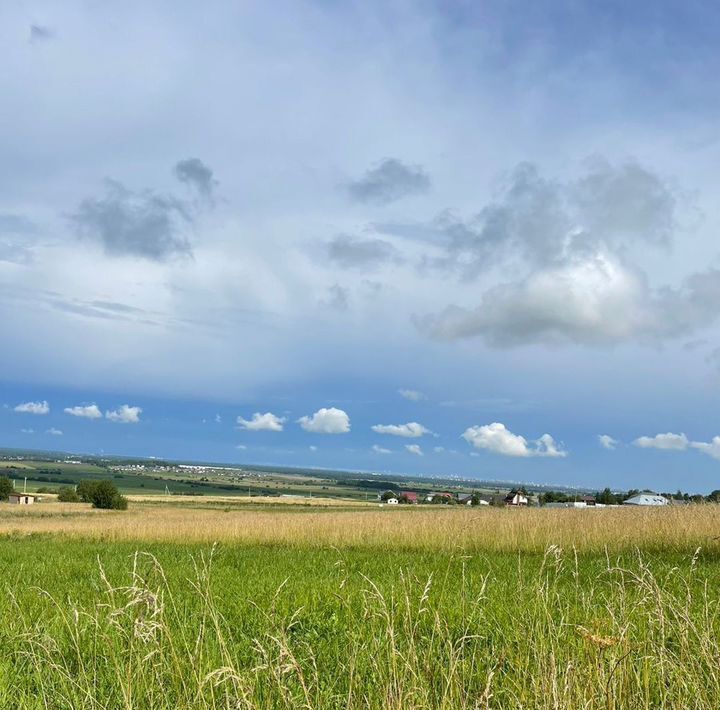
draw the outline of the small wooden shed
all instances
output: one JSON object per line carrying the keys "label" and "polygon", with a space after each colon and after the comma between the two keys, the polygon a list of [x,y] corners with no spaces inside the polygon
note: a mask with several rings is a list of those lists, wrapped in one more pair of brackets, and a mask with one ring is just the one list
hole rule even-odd
{"label": "small wooden shed", "polygon": [[29,505],[35,503],[35,496],[31,494],[25,493],[15,492],[11,492],[8,499],[11,504]]}

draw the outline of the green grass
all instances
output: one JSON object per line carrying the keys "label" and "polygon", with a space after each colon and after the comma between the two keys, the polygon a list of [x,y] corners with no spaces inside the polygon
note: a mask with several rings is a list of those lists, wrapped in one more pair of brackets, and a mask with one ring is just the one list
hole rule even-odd
{"label": "green grass", "polygon": [[34,536],[0,539],[0,708],[204,708],[267,707],[357,708],[469,707],[716,708],[720,697],[720,620],[717,613],[720,565],[715,557],[656,553],[646,559],[640,554],[578,556],[552,548],[544,555],[502,553],[459,555],[363,547],[342,550],[254,545],[226,545],[144,544],[137,556],[137,544],[78,541]]}

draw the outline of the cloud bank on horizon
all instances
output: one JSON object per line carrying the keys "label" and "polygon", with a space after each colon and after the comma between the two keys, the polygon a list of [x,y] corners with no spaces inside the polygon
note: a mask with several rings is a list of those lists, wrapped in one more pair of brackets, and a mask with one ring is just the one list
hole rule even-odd
{"label": "cloud bank on horizon", "polygon": [[[190,2],[130,5],[120,18],[106,7],[73,1],[59,5],[5,5],[0,10],[3,65],[0,89],[14,104],[0,138],[0,311],[5,335],[0,367],[8,405],[0,418],[9,445],[23,442],[17,418],[44,417],[35,438],[57,429],[69,447],[96,436],[99,448],[161,445],[212,458],[253,450],[262,460],[288,462],[301,450],[329,466],[372,468],[395,458],[426,472],[476,472],[478,460],[492,473],[568,481],[605,476],[610,459],[617,483],[643,469],[648,480],[684,481],[680,460],[661,452],[699,451],[690,478],[699,486],[712,481],[720,447],[711,419],[720,386],[720,268],[715,76],[720,9],[659,1],[649,18],[640,4],[612,9],[590,2],[566,17],[544,6],[517,8],[508,3],[334,6],[219,2],[211,17]],[[214,426],[212,435],[191,431],[203,419]],[[437,448],[401,441],[440,438]]]}

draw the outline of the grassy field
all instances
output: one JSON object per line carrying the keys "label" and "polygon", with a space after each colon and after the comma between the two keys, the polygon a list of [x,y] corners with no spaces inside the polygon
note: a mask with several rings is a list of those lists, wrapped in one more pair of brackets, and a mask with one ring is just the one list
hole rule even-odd
{"label": "grassy field", "polygon": [[703,506],[657,510],[563,510],[338,508],[332,501],[311,506],[256,503],[253,509],[236,501],[133,500],[128,512],[93,511],[83,505],[42,504],[26,509],[0,504],[0,708],[484,708],[717,708],[720,700],[720,506]]}

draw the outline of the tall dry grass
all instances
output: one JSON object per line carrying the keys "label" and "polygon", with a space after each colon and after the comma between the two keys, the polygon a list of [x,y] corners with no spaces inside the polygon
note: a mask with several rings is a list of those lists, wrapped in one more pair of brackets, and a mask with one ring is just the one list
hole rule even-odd
{"label": "tall dry grass", "polygon": [[209,543],[220,541],[253,544],[276,544],[307,547],[387,547],[418,550],[503,551],[543,552],[550,544],[585,552],[640,549],[690,552],[699,546],[711,551],[720,549],[720,506],[708,505],[651,509],[630,508],[604,509],[470,509],[457,507],[400,509],[387,508],[358,511],[310,510],[287,512],[282,510],[192,509],[179,507],[135,504],[126,512],[97,511],[78,504],[55,504],[28,508],[4,506],[0,509],[0,535],[25,535],[41,533],[112,541]]}

